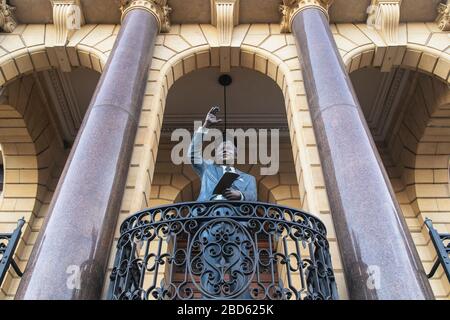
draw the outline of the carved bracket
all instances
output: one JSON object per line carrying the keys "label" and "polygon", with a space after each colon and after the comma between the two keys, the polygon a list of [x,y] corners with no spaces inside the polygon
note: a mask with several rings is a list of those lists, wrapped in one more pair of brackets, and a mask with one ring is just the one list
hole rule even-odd
{"label": "carved bracket", "polygon": [[170,32],[170,24],[169,15],[172,10],[168,5],[167,0],[121,0],[122,21],[127,13],[134,9],[138,9],[145,10],[151,13],[155,16],[158,21],[161,33]]}
{"label": "carved bracket", "polygon": [[6,0],[1,0],[0,7],[0,28],[1,28],[3,32],[10,33],[16,28],[17,24],[16,17],[15,19],[14,13],[15,7],[8,5]]}
{"label": "carved bracket", "polygon": [[438,9],[438,15],[436,21],[440,30],[445,31],[450,31],[450,1],[448,0],[447,0],[447,4],[439,4]]}
{"label": "carved bracket", "polygon": [[390,46],[398,44],[399,40],[400,9],[401,4],[401,0],[372,0],[371,4],[367,10],[368,15],[367,24],[375,28],[380,34],[386,43]]}
{"label": "carved bracket", "polygon": [[282,15],[281,26],[281,32],[286,33],[291,32],[291,27],[293,19],[297,13],[303,10],[310,8],[316,8],[322,10],[328,18],[328,11],[334,0],[283,0],[283,4],[280,7],[280,11]]}
{"label": "carved bracket", "polygon": [[211,14],[212,24],[216,26],[218,33],[218,38],[219,46],[225,46],[227,47],[231,45],[233,30],[234,26],[239,23],[239,0],[211,0]]}
{"label": "carved bracket", "polygon": [[55,28],[56,35],[55,46],[65,46],[67,43],[71,34],[76,30],[80,28],[84,21],[79,0],[51,0],[53,8],[53,21]]}

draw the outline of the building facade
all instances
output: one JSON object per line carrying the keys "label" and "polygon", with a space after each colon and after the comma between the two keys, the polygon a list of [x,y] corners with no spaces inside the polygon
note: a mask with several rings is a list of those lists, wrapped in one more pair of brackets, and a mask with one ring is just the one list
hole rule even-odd
{"label": "building facade", "polygon": [[[0,288],[0,299],[111,299],[111,274],[125,273],[115,262],[121,238],[121,224],[141,210],[196,200],[201,182],[189,164],[174,164],[170,155],[176,143],[171,132],[182,127],[193,132],[193,120],[202,120],[212,104],[224,105],[223,89],[216,79],[228,73],[234,81],[226,90],[227,120],[231,128],[280,129],[279,168],[275,174],[261,175],[260,163],[246,163],[239,168],[256,176],[259,202],[306,211],[321,220],[325,225],[338,299],[450,299],[450,283],[441,265],[430,279],[426,278],[438,256],[425,224],[428,217],[440,233],[450,233],[449,165],[450,161],[450,35],[450,4],[445,0],[96,0],[12,0],[1,3],[0,68],[0,141],[4,176],[0,204],[0,232],[12,232],[21,216],[26,220],[13,258],[24,273],[22,277],[10,268]],[[156,281],[179,274],[156,261],[162,270],[143,269],[150,275],[138,285],[146,290]],[[270,281],[284,290],[291,271],[284,273],[281,260],[273,260],[278,269]],[[182,245],[168,238],[160,252]],[[287,252],[284,263],[297,265],[296,274],[303,270]],[[298,288],[321,287],[310,283],[311,272]],[[146,298],[167,298],[170,294],[152,291]],[[295,241],[281,246],[295,251]],[[276,244],[268,259],[272,259],[279,248]]]}

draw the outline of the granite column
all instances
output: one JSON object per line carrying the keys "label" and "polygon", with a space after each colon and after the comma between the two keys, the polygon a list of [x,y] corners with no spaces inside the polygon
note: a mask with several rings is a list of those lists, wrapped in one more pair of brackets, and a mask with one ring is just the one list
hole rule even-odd
{"label": "granite column", "polygon": [[323,169],[330,206],[342,259],[350,299],[434,299],[432,291],[385,170],[338,50],[329,26],[327,11],[330,0],[300,1],[290,12],[290,27],[296,40],[313,125]]}
{"label": "granite column", "polygon": [[128,1],[128,7],[124,10],[121,28],[87,112],[60,179],[43,226],[34,247],[27,267],[15,299],[100,299],[116,223],[118,217],[136,133],[154,45],[161,25],[161,15],[164,9],[156,6],[153,1]]}

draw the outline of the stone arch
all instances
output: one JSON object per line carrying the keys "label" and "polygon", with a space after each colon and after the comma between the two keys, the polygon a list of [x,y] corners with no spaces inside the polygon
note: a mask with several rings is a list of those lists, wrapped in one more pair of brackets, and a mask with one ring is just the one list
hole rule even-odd
{"label": "stone arch", "polygon": [[71,68],[82,67],[92,69],[100,73],[102,72],[108,57],[112,49],[121,25],[100,25],[90,24],[82,26],[80,29],[73,33],[65,46],[58,46],[56,43],[56,31],[54,25],[46,25],[30,24],[28,25],[20,25],[11,33],[2,35],[0,42],[0,86],[13,80],[21,75],[52,68],[60,68],[65,71],[70,71]]}
{"label": "stone arch", "polygon": [[[2,107],[6,113],[10,112],[16,116],[18,121],[22,117],[23,125],[20,129],[24,137],[18,139],[22,142],[36,143],[36,147],[32,146],[27,147],[27,155],[32,155],[36,157],[35,161],[22,159],[24,166],[43,167],[48,159],[44,159],[42,141],[43,137],[33,137],[31,132],[28,133],[28,138],[25,138],[28,126],[38,125],[36,119],[39,113],[44,113],[45,111],[41,105],[34,113],[27,108],[33,95],[38,95],[34,90],[34,80],[30,77],[24,78],[32,73],[61,67],[55,59],[55,55],[54,48],[41,45],[11,51],[0,58],[0,85],[3,89],[2,98],[6,104]],[[96,48],[81,44],[66,50],[71,53],[70,64],[70,68],[84,67],[101,73],[107,60],[107,55]],[[8,167],[10,151],[18,148],[13,147],[11,141],[7,141],[6,151],[5,166]],[[8,92],[8,99],[3,95]],[[25,162],[29,162],[31,164],[25,165]],[[21,151],[24,147],[18,147]],[[8,130],[9,133],[13,132],[13,130]],[[42,185],[41,179],[38,184]],[[6,34],[6,38],[11,37]],[[19,196],[19,198],[27,198],[25,197]],[[46,139],[49,138],[47,133]]]}
{"label": "stone arch", "polygon": [[382,68],[385,59],[394,59],[391,66],[399,67],[422,72],[433,76],[444,82],[450,83],[449,73],[450,67],[450,55],[430,47],[414,44],[407,44],[405,48],[396,48],[400,52],[393,57],[389,57],[386,53],[381,59],[376,58],[376,54],[377,50],[389,50],[384,47],[380,48],[373,44],[363,46],[354,48],[344,56],[344,63],[348,72],[353,72],[359,69],[370,67],[375,67]]}
{"label": "stone arch", "polygon": [[[53,48],[42,46],[21,50],[13,51],[6,56],[0,57],[0,86],[6,86],[17,79],[25,75],[54,68],[63,68],[58,61]],[[90,47],[83,45],[79,45],[68,52],[72,52],[71,56],[66,67],[72,68],[83,67],[102,73],[104,67],[106,63],[107,56],[95,48]]]}
{"label": "stone arch", "polygon": [[[232,67],[240,67],[260,72],[273,80],[282,91],[285,102],[288,117],[291,106],[289,97],[295,87],[304,85],[294,78],[301,79],[300,70],[291,71],[288,65],[284,63],[282,59],[271,53],[262,49],[244,45],[240,48],[233,48],[233,56]],[[213,67],[219,67],[217,52],[218,48],[212,48],[208,45],[188,49],[172,57],[160,70],[158,82],[162,83],[161,94],[166,98],[170,89],[175,82],[191,72],[204,68]],[[286,183],[279,182],[290,179],[284,175],[281,178],[279,174],[272,177],[257,177],[258,185],[265,191],[260,193],[259,197],[261,201],[273,201],[277,203],[303,208],[308,211],[308,204],[306,200],[306,187],[302,179],[297,183],[299,187],[295,190]],[[190,187],[195,192],[198,188],[198,178],[190,172],[184,169],[182,174],[191,181],[189,186],[172,185],[162,186],[164,195],[159,197],[157,204],[171,203],[171,201],[180,201],[184,199],[183,194],[187,190],[183,187]],[[298,177],[303,173],[295,172],[301,167],[297,164],[291,176]],[[296,138],[295,131],[291,128],[292,121],[290,124],[291,140],[294,134],[293,146]],[[160,102],[163,110],[165,106],[165,99]],[[164,111],[157,116],[162,120]],[[161,180],[156,173],[157,181]],[[255,167],[248,170],[257,169]]]}
{"label": "stone arch", "polygon": [[[316,149],[312,131],[307,123],[305,131],[302,127],[306,119],[299,119],[297,112],[292,112],[292,107],[296,106],[295,102],[299,104],[298,108],[308,113],[306,97],[302,95],[304,91],[301,73],[298,59],[295,55],[296,62],[291,61],[290,66],[277,56],[263,49],[242,44],[241,48],[233,48],[231,67],[241,67],[257,71],[266,75],[276,82],[282,91],[285,101],[287,115],[295,164],[295,172],[299,182],[300,189],[305,199],[305,209],[314,212],[320,212],[327,211],[327,207],[319,208],[320,204],[316,205],[317,201],[314,197],[317,190],[313,191],[314,187],[313,175],[322,170],[317,160],[312,164],[313,168],[308,166],[309,160],[304,148],[297,146],[306,139],[313,140],[312,147]],[[213,48],[207,45],[187,49],[174,56],[166,62],[158,72],[158,77],[155,81],[154,86],[160,85],[160,90],[156,95],[155,103],[159,102],[157,118],[159,123],[162,123],[166,97],[172,85],[183,76],[198,69],[209,67],[219,67],[218,56],[218,48]],[[158,138],[152,141],[157,142],[160,133],[154,132]],[[321,184],[320,189],[325,188]],[[305,133],[309,136],[304,137]],[[310,199],[308,198],[308,190]]]}

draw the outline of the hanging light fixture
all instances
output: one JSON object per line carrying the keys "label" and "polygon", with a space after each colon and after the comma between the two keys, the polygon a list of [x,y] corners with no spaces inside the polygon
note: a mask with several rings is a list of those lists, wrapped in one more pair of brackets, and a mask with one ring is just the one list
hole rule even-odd
{"label": "hanging light fixture", "polygon": [[224,74],[220,76],[218,80],[219,84],[223,86],[223,96],[224,116],[224,125],[223,136],[225,140],[226,138],[226,131],[228,127],[227,124],[227,87],[232,84],[232,79],[230,75],[226,74]]}

